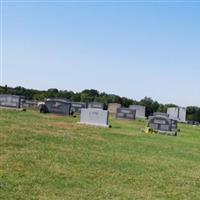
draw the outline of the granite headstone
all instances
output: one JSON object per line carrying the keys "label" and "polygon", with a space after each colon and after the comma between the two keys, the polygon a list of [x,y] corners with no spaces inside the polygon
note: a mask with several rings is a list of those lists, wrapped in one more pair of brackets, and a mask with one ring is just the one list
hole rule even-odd
{"label": "granite headstone", "polygon": [[71,105],[71,112],[78,113],[80,114],[81,113],[81,109],[84,108],[86,108],[87,104],[86,106],[86,103],[82,102],[72,102]]}
{"label": "granite headstone", "polygon": [[166,116],[156,115],[157,116],[153,116],[149,117],[148,126],[149,127],[161,133],[173,135],[176,135],[177,131],[177,122],[174,120],[173,120]]}
{"label": "granite headstone", "polygon": [[136,114],[136,110],[135,110],[128,108],[117,108],[116,118],[126,119],[130,119],[135,120]]}
{"label": "granite headstone", "polygon": [[52,113],[64,115],[69,115],[70,113],[71,103],[65,100],[59,99],[47,99],[45,102],[45,104],[49,113]]}
{"label": "granite headstone", "polygon": [[22,102],[24,101],[24,97],[15,95],[3,94],[1,95],[0,96],[0,107],[4,107],[15,108],[21,108]]}
{"label": "granite headstone", "polygon": [[135,110],[136,110],[136,118],[141,119],[145,119],[146,117],[145,116],[145,112],[146,108],[144,106],[136,105],[130,105],[129,108]]}
{"label": "granite headstone", "polygon": [[104,110],[99,109],[89,108],[87,109],[83,108],[82,110],[81,108],[80,123],[81,124],[92,125],[96,126],[107,127],[108,129],[109,125],[108,122],[109,116],[109,112]]}
{"label": "granite headstone", "polygon": [[39,108],[38,105],[39,101],[31,100],[25,100],[24,102],[23,100],[22,106],[23,108],[30,109],[38,109]]}
{"label": "granite headstone", "polygon": [[155,112],[154,111],[153,116],[163,116],[168,117],[170,116],[166,113],[160,112]]}
{"label": "granite headstone", "polygon": [[88,108],[101,109],[105,108],[104,107],[104,104],[99,102],[91,102],[88,104]]}

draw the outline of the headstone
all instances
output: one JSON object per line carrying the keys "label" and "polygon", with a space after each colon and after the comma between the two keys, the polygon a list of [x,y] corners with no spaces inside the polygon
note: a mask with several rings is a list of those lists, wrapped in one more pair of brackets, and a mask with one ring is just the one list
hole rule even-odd
{"label": "headstone", "polygon": [[21,108],[21,102],[23,101],[24,97],[20,96],[6,94],[2,94],[1,96],[0,94],[0,107],[4,107],[15,108]]}
{"label": "headstone", "polygon": [[119,108],[121,108],[121,104],[115,103],[110,103],[109,102],[108,107],[109,114],[112,114],[116,115],[118,107]]}
{"label": "headstone", "polygon": [[99,109],[89,108],[87,109],[83,108],[82,110],[81,108],[80,123],[82,124],[98,126],[105,127],[109,127],[108,120],[109,116],[109,112],[104,110]]}
{"label": "headstone", "polygon": [[88,108],[101,109],[105,108],[104,107],[104,104],[99,102],[91,102],[88,104]]}
{"label": "headstone", "polygon": [[77,113],[81,113],[81,110],[82,108],[86,108],[87,104],[86,106],[86,103],[82,102],[72,102],[71,105],[71,112]]}
{"label": "headstone", "polygon": [[166,113],[159,112],[155,112],[154,111],[153,116],[163,116],[168,117],[170,116]]}
{"label": "headstone", "polygon": [[180,107],[172,107],[167,109],[167,113],[168,113],[170,118],[178,121],[179,122],[184,122],[185,124],[186,120],[186,108]]}
{"label": "headstone", "polygon": [[136,105],[130,105],[129,108],[135,110],[136,110],[136,118],[141,119],[145,119],[146,117],[145,116],[145,112],[146,108],[144,106]]}
{"label": "headstone", "polygon": [[117,108],[116,118],[117,116],[117,118],[126,119],[130,119],[135,120],[136,114],[136,110],[131,109],[127,108]]}
{"label": "headstone", "polygon": [[38,104],[39,102],[38,101],[30,100],[26,100],[22,102],[22,107],[28,109],[38,109]]}
{"label": "headstone", "polygon": [[149,127],[153,129],[154,130],[158,131],[160,133],[172,135],[176,135],[177,133],[177,122],[174,120],[173,120],[166,116],[156,115],[158,116],[153,116],[149,117],[148,126]]}
{"label": "headstone", "polygon": [[70,114],[71,103],[65,100],[59,99],[47,99],[45,102],[45,104],[47,108],[49,113],[53,113],[57,114],[68,115]]}

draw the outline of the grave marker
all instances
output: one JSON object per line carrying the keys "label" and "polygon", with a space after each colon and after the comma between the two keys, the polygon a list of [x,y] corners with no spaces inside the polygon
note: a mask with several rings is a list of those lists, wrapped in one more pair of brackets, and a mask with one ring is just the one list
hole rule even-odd
{"label": "grave marker", "polygon": [[136,105],[130,105],[129,108],[135,110],[136,110],[136,118],[143,119],[147,118],[145,116],[145,112],[146,108],[144,106]]}
{"label": "grave marker", "polygon": [[126,119],[130,119],[135,120],[136,114],[136,110],[133,110],[129,108],[117,108],[116,118]]}
{"label": "grave marker", "polygon": [[52,113],[64,115],[69,115],[70,113],[71,103],[65,100],[59,99],[47,99],[45,102],[45,104],[49,113]]}
{"label": "grave marker", "polygon": [[108,111],[103,110],[99,109],[89,108],[87,109],[83,108],[82,110],[81,108],[80,123],[81,124],[92,125],[96,126],[107,127],[108,129],[109,125],[108,123],[109,115]]}
{"label": "grave marker", "polygon": [[104,104],[99,102],[91,102],[88,104],[88,108],[101,109],[105,108],[104,107]]}
{"label": "grave marker", "polygon": [[72,102],[71,105],[71,112],[78,113],[80,114],[81,113],[81,109],[84,108],[86,108],[87,104],[86,106],[86,103],[82,102]]}
{"label": "grave marker", "polygon": [[1,95],[0,96],[0,107],[16,108],[17,109],[22,108],[22,104],[24,100],[24,97],[15,95],[3,94]]}

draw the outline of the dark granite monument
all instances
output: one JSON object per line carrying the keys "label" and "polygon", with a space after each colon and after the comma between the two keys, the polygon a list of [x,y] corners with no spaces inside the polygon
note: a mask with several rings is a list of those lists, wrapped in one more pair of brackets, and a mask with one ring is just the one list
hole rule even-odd
{"label": "dark granite monument", "polygon": [[23,108],[30,109],[38,109],[39,108],[38,103],[39,105],[39,101],[31,100],[25,100],[24,102],[23,100],[22,106]]}
{"label": "dark granite monument", "polygon": [[45,101],[45,105],[46,107],[48,112],[51,113],[59,114],[64,115],[70,115],[70,113],[71,103],[65,100],[59,99],[48,99]]}
{"label": "dark granite monument", "polygon": [[23,102],[25,98],[21,96],[13,95],[6,94],[2,94],[1,96],[0,94],[0,107],[16,108],[17,109],[22,108]]}
{"label": "dark granite monument", "polygon": [[136,116],[136,110],[131,109],[127,108],[117,108],[116,118],[126,119],[130,119],[135,120]]}
{"label": "dark granite monument", "polygon": [[162,134],[173,135],[177,136],[177,121],[173,120],[166,116],[158,115],[154,116],[149,117],[148,126],[148,127],[153,129],[153,130],[157,131]]}

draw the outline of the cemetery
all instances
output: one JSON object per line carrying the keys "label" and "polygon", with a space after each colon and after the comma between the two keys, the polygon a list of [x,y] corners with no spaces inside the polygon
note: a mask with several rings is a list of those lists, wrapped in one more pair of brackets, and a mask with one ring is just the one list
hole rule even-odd
{"label": "cemetery", "polygon": [[199,90],[200,80],[200,0],[0,0],[0,200],[200,200],[200,94]]}
{"label": "cemetery", "polygon": [[[109,122],[107,121],[108,111],[100,109],[84,108],[81,116],[76,118],[68,117],[64,115],[41,115],[38,111],[30,110],[26,112],[17,112],[13,110],[8,110],[2,109],[0,116],[0,146],[3,147],[0,157],[0,169],[1,174],[0,181],[0,198],[15,199],[23,199],[26,195],[26,199],[43,199],[44,195],[46,199],[54,200],[58,198],[63,199],[76,199],[95,199],[98,192],[99,199],[115,199],[116,195],[119,199],[145,199],[147,194],[144,190],[148,192],[152,199],[156,199],[158,194],[154,193],[155,189],[160,192],[162,199],[168,199],[168,191],[176,191],[177,199],[187,199],[188,195],[188,191],[196,191],[189,194],[192,199],[199,199],[195,197],[199,192],[198,178],[197,174],[200,173],[199,166],[199,156],[198,149],[200,145],[200,131],[199,127],[180,123],[178,126],[182,131],[176,138],[163,135],[142,133],[141,131],[145,126],[148,121],[140,120],[120,120],[113,116],[109,116]],[[169,119],[165,116],[156,115],[151,118],[149,122],[150,127],[158,129],[175,132],[176,124],[173,125]],[[55,106],[58,113],[56,102],[49,100],[51,108]],[[126,109],[119,112],[125,114],[130,114]],[[113,125],[111,129],[107,128],[109,124]],[[90,124],[88,127],[84,124]]]}
{"label": "cemetery", "polygon": [[[63,199],[83,199],[95,199],[98,190],[99,199],[115,199],[116,195],[122,199],[145,199],[147,194],[142,192],[148,190],[154,200],[158,195],[153,193],[156,187],[158,191],[164,191],[163,198],[168,197],[164,194],[176,189],[178,198],[183,199],[188,195],[188,190],[199,192],[198,181],[196,174],[199,170],[199,154],[196,153],[200,145],[200,134],[199,123],[194,121],[188,121],[188,124],[182,123],[186,118],[186,111],[182,108],[168,108],[167,113],[161,112],[155,112],[145,120],[146,107],[131,104],[128,108],[116,103],[109,104],[107,111],[104,104],[96,102],[87,103],[70,101],[65,99],[50,98],[43,101],[28,100],[21,96],[7,95],[0,95],[0,107],[17,108],[26,108],[28,112],[17,112],[13,109],[1,109],[0,116],[0,146],[4,148],[0,156],[0,170],[1,174],[0,181],[0,198],[5,196],[9,199],[15,199],[17,193],[20,200],[26,195],[30,200],[33,196],[42,199],[45,193],[45,198],[54,200],[58,196]],[[78,114],[76,118],[70,117],[72,113]],[[37,111],[39,110],[47,114],[41,114]],[[21,188],[26,188],[26,193]],[[173,173],[173,179],[169,178]],[[20,188],[17,186],[20,181]],[[183,183],[187,181],[187,186]],[[162,184],[162,190],[159,189]],[[89,192],[91,196],[87,197]]]}

